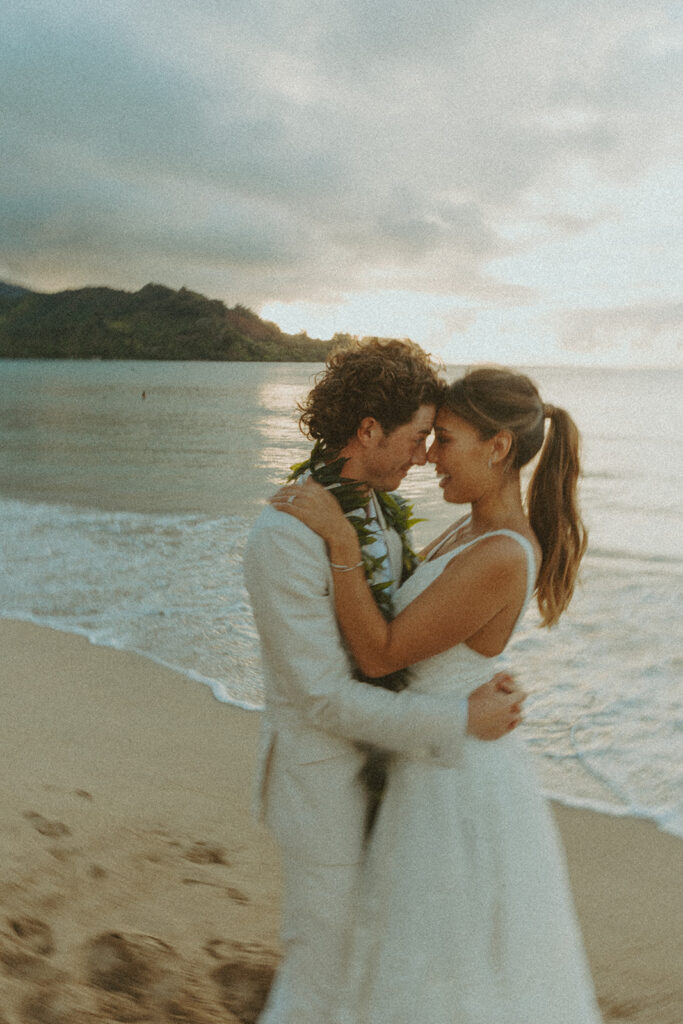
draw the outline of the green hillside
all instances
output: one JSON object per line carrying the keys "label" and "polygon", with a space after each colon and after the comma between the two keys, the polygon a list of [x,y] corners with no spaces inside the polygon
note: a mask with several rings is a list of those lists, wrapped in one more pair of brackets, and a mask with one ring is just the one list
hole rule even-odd
{"label": "green hillside", "polygon": [[33,292],[0,282],[0,358],[90,358],[113,359],[299,361],[323,361],[333,343],[308,338],[306,334],[292,336],[284,333],[274,324],[261,319],[252,311],[240,304],[228,309],[224,303],[182,288],[178,292],[158,284],[148,284],[134,294],[100,286],[47,294]]}

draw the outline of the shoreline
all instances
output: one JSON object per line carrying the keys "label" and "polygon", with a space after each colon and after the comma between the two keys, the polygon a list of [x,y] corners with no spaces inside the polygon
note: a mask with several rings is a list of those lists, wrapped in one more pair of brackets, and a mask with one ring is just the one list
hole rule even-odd
{"label": "shoreline", "polygon": [[[208,689],[216,702],[222,706],[252,713],[262,711],[264,706],[234,697],[223,696],[221,692],[222,683],[216,679],[201,675],[181,665],[175,665],[149,652],[118,646],[114,643],[97,643],[86,630],[67,629],[48,622],[39,622],[32,618],[4,617],[0,612],[0,622],[16,622],[38,629],[44,629],[79,638],[102,650],[116,651],[141,658],[194,684]],[[608,781],[592,776],[595,788],[604,788],[605,799],[579,796],[554,791],[552,785],[543,786],[543,764],[539,765],[542,789],[547,800],[553,804],[572,810],[579,810],[654,824],[658,830],[683,841],[683,833],[678,818],[670,829],[658,819],[657,812],[644,809],[638,814],[626,806],[611,804],[607,798],[611,793]]]}
{"label": "shoreline", "polygon": [[[0,1021],[10,1023],[50,1019],[60,1024],[137,1019],[125,1014],[157,998],[175,999],[188,1021],[206,1024],[231,1022],[231,1007],[248,1020],[278,957],[279,873],[277,850],[266,830],[249,817],[259,727],[259,714],[216,700],[211,689],[140,655],[91,644],[86,638],[21,621],[1,619],[3,714],[0,718],[0,802]],[[683,1017],[683,991],[679,980],[683,943],[680,879],[683,875],[683,842],[648,821],[553,804],[567,854],[577,909],[605,1021],[635,1024],[678,1024]],[[103,936],[121,935],[145,968],[125,989],[107,989],[93,966],[102,956]],[[241,980],[241,1006],[235,1005],[235,971]]]}

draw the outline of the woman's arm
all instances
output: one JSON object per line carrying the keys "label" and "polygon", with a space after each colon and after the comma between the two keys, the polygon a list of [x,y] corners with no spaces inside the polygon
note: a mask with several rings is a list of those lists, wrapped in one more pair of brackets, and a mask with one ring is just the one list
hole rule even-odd
{"label": "woman's arm", "polygon": [[[526,576],[526,558],[519,544],[503,535],[485,538],[453,560],[434,582],[391,622],[387,622],[375,602],[362,570],[360,546],[355,531],[331,495],[311,480],[303,486],[285,488],[271,501],[279,508],[298,518],[326,541],[333,571],[336,611],[341,629],[359,667],[370,677],[379,677],[432,656],[473,637],[499,614],[519,610],[524,599]],[[293,492],[294,500],[288,501]]]}

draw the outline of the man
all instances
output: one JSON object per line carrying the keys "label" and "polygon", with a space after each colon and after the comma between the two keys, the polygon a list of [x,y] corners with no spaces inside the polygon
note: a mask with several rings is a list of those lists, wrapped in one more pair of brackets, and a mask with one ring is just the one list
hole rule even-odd
{"label": "man", "polygon": [[[497,739],[517,723],[522,695],[507,677],[496,677],[471,695],[468,702],[404,691],[398,693],[356,680],[334,614],[332,571],[323,541],[294,517],[281,514],[268,505],[252,528],[244,560],[245,576],[261,641],[265,683],[265,704],[259,792],[260,809],[279,843],[283,860],[282,964],[260,1024],[334,1024],[334,1002],[342,981],[352,928],[354,896],[362,860],[368,796],[359,778],[366,759],[361,743],[442,765],[456,765],[465,731],[481,739]],[[373,341],[332,353],[325,371],[302,407],[301,426],[329,452],[346,459],[342,473],[367,487],[367,524],[380,582],[399,582],[402,570],[402,545],[399,536],[387,526],[374,491],[394,491],[412,465],[426,464],[426,446],[442,385],[426,354],[412,343]]]}

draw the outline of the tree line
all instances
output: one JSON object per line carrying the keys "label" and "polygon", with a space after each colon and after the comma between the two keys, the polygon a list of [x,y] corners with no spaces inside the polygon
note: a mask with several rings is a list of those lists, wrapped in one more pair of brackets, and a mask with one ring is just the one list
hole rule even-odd
{"label": "tree line", "polygon": [[284,334],[276,324],[263,320],[247,306],[239,305],[229,308],[223,303],[184,288],[176,290],[152,282],[134,293],[103,287],[91,287],[48,294],[35,292],[0,282],[0,358],[136,359],[251,361],[324,361],[332,345],[352,340],[349,335],[337,335],[330,341],[309,338],[305,332],[297,335]]}

